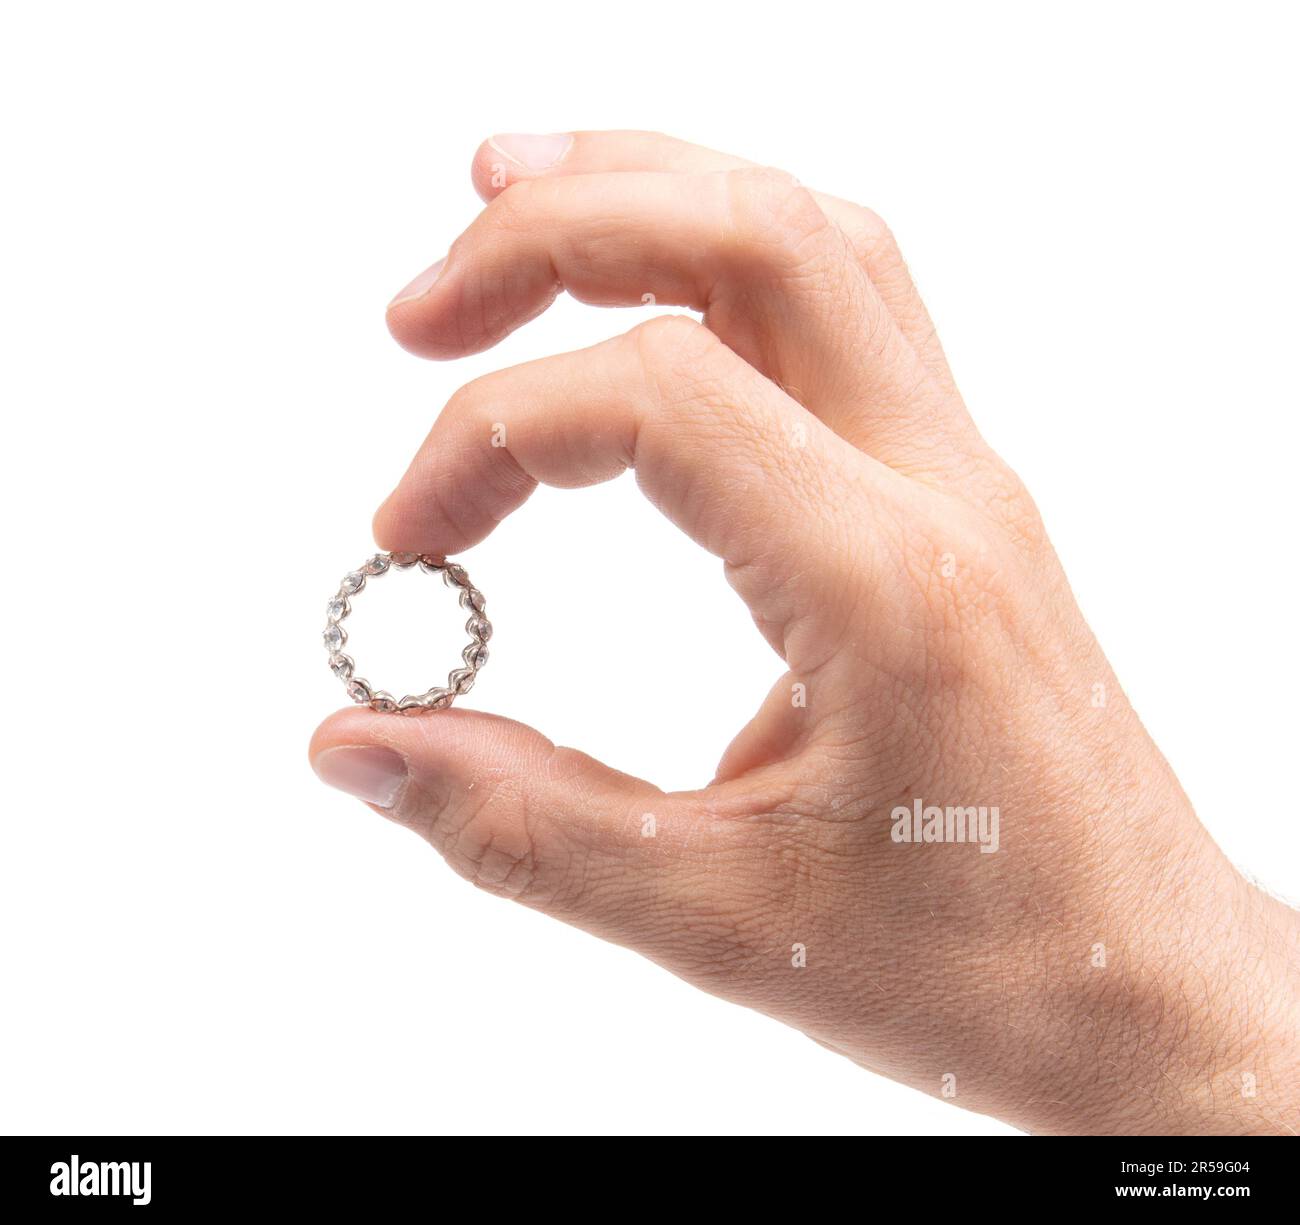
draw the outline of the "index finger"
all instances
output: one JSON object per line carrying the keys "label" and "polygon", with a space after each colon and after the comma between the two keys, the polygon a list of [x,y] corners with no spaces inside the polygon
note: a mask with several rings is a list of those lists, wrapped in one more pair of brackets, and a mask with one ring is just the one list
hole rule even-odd
{"label": "index finger", "polygon": [[480,378],[453,397],[397,488],[375,517],[375,538],[385,549],[436,554],[456,553],[480,540],[524,502],[538,482],[572,488],[612,479],[631,466],[645,495],[674,523],[727,563],[729,577],[772,643],[793,665],[816,666],[807,651],[832,641],[864,600],[879,598],[892,586],[880,580],[893,541],[881,528],[904,520],[898,498],[911,495],[911,482],[846,443],[692,320],[671,317],[656,319],[595,348],[534,361]]}

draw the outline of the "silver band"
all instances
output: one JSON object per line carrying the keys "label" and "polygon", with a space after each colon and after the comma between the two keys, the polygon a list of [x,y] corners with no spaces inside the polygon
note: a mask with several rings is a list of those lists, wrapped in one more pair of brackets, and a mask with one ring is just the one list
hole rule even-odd
{"label": "silver band", "polygon": [[[381,553],[372,557],[359,568],[346,574],[338,590],[327,606],[327,623],[323,636],[331,670],[340,678],[353,701],[380,712],[416,715],[450,707],[456,698],[472,688],[478,672],[488,660],[487,642],[492,634],[492,626],[484,614],[485,598],[473,585],[463,567],[436,557],[411,553]],[[341,623],[351,612],[351,599],[363,590],[368,579],[385,574],[391,568],[408,569],[417,566],[427,574],[441,574],[446,585],[459,590],[459,603],[471,614],[465,626],[472,640],[462,651],[463,666],[450,671],[445,688],[432,688],[424,693],[395,699],[386,691],[374,689],[369,682],[355,675],[354,659],[342,652],[348,636]]]}

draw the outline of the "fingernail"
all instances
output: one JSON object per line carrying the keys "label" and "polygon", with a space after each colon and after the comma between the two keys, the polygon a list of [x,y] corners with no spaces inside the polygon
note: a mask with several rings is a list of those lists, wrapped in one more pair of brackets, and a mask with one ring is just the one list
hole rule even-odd
{"label": "fingernail", "polygon": [[376,806],[387,809],[393,807],[407,779],[407,770],[403,758],[392,750],[381,747],[359,747],[345,746],[325,750],[313,760],[313,767],[323,782]]}
{"label": "fingernail", "polygon": [[446,261],[445,257],[421,273],[396,295],[389,304],[390,307],[422,297],[434,284],[438,280]]}
{"label": "fingernail", "polygon": [[573,134],[551,134],[543,135],[507,133],[493,136],[488,143],[506,157],[529,170],[540,171],[556,164],[568,151],[573,142]]}

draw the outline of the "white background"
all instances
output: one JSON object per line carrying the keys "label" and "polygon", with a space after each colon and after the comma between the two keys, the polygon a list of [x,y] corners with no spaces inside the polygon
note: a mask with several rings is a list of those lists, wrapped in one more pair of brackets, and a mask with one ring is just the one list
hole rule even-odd
{"label": "white background", "polygon": [[[477,373],[613,335],[641,317],[564,302],[490,353],[445,366],[415,360],[387,338],[382,307],[474,217],[469,157],[491,132],[648,126],[786,168],[811,185],[873,205],[899,234],[978,422],[1036,494],[1087,616],[1208,826],[1236,861],[1278,893],[1300,897],[1300,847],[1295,794],[1297,337],[1296,34],[1280,5],[706,5],[48,4],[10,7],[0,41],[5,579],[4,794],[0,878],[0,1128],[9,1131],[1011,1132],[1009,1128],[868,1075],[782,1026],[700,994],[635,956],[471,889],[418,840],[316,782],[304,753],[313,726],[343,699],[318,643],[324,600],[371,548],[369,521],[451,391]],[[491,664],[467,704],[509,714],[666,788],[699,785],[780,670],[712,560],[655,515],[628,479],[584,493],[543,492],[468,558],[498,626]],[[368,659],[397,686],[426,684],[460,640],[416,628],[444,592],[400,577],[375,603]]]}

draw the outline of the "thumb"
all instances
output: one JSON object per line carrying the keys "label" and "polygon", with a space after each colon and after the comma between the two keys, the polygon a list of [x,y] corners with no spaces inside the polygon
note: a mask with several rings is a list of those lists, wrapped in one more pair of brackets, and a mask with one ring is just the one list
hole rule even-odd
{"label": "thumb", "polygon": [[403,718],[354,708],[331,715],[316,732],[309,750],[312,766],[323,781],[360,798],[383,815],[413,829],[431,843],[457,872],[484,889],[525,903],[620,943],[636,946],[658,926],[680,896],[684,849],[698,826],[697,809],[688,793],[670,796],[646,782],[618,772],[575,750],[557,747],[539,733],[519,723],[480,712],[449,710],[429,717]]}

